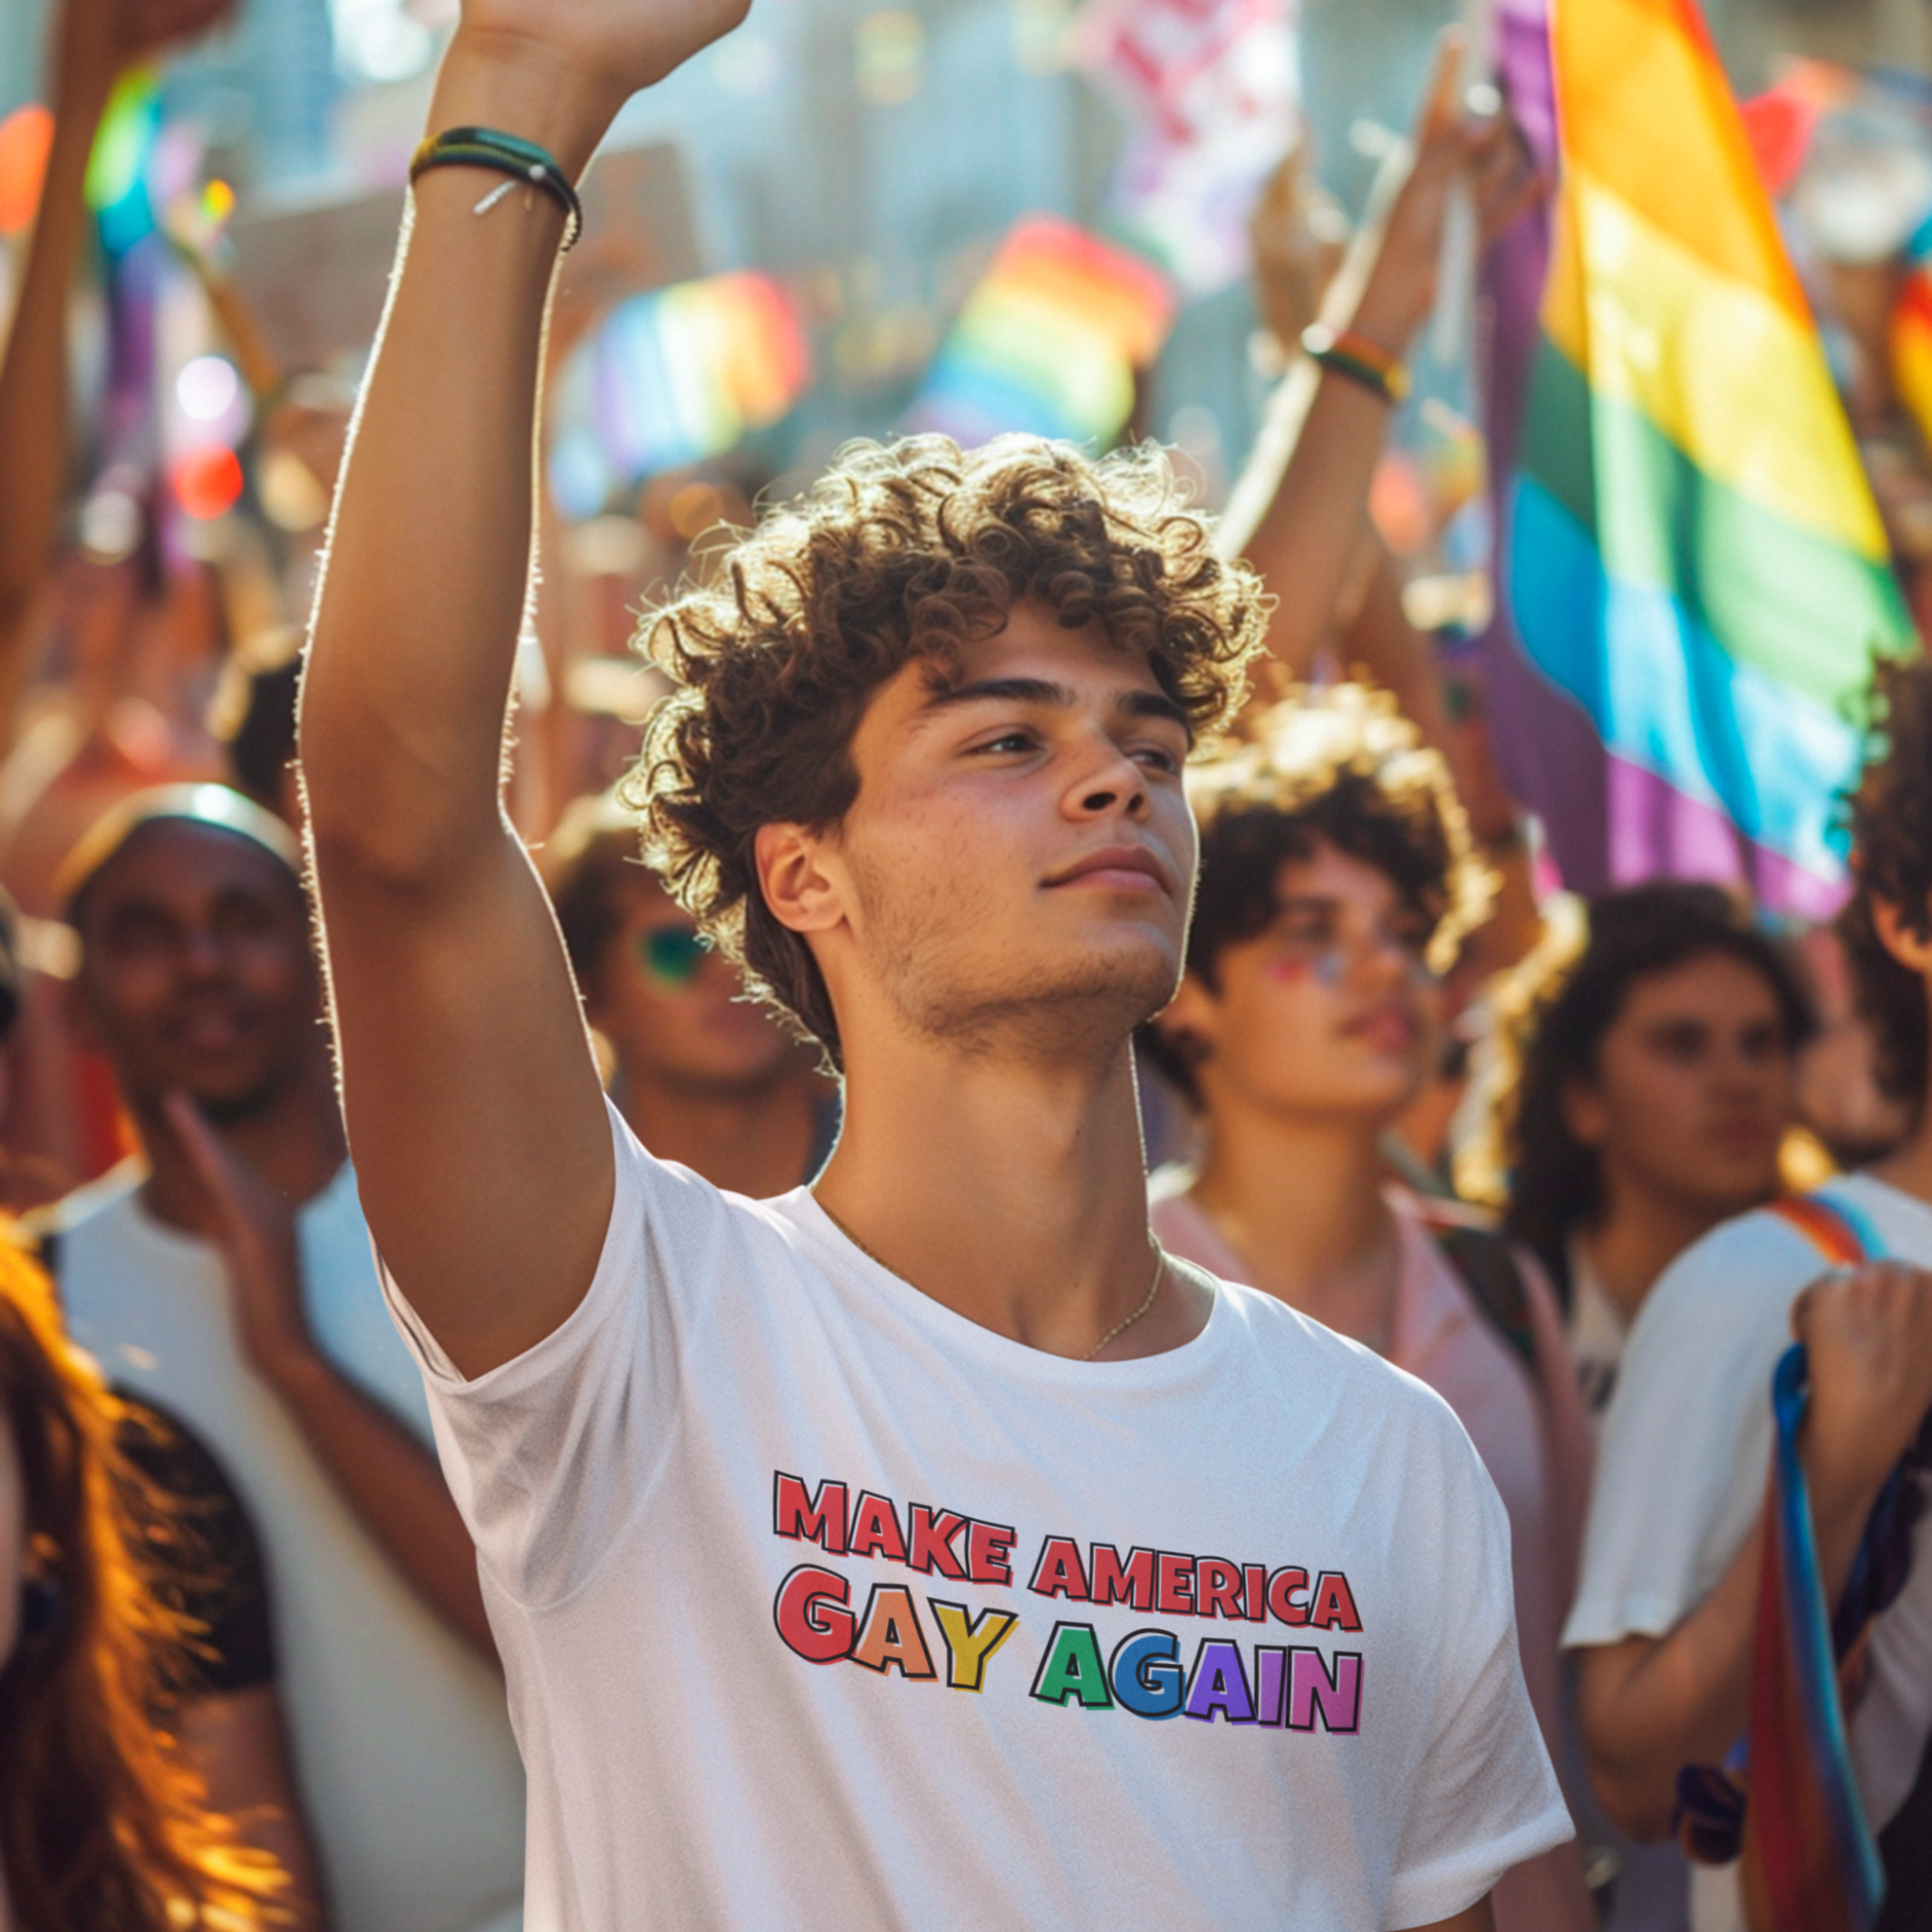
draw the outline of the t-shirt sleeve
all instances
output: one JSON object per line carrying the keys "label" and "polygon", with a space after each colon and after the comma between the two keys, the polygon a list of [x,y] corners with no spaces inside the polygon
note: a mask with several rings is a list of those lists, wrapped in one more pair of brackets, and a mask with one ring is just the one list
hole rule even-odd
{"label": "t-shirt sleeve", "polygon": [[1440,1438],[1404,1487],[1419,1505],[1430,1497],[1427,1571],[1438,1579],[1437,1642],[1428,1708],[1413,1715],[1425,1726],[1416,1771],[1404,1790],[1405,1810],[1384,1923],[1391,1928],[1429,1925],[1461,1911],[1486,1894],[1505,1871],[1575,1836],[1526,1687],[1516,1633],[1508,1520],[1499,1495],[1458,1424],[1445,1407],[1437,1420]]}
{"label": "t-shirt sleeve", "polygon": [[522,1354],[471,1380],[462,1376],[409,1306],[405,1292],[378,1257],[384,1296],[424,1378],[444,1473],[490,1581],[520,1604],[536,1609],[561,1600],[586,1582],[647,1491],[674,1425],[691,1329],[706,1313],[703,1284],[729,1272],[734,1218],[745,1211],[690,1172],[652,1159],[611,1107],[617,1182],[611,1220],[593,1281],[582,1302],[558,1327]]}
{"label": "t-shirt sleeve", "polygon": [[1771,1215],[1756,1213],[1725,1225],[1685,1252],[1656,1284],[1633,1325],[1600,1438],[1578,1595],[1564,1630],[1565,1647],[1602,1646],[1632,1635],[1662,1636],[1709,1593],[1748,1534],[1763,1503],[1773,1433],[1769,1383],[1777,1360],[1790,1341],[1789,1309],[1798,1291],[1826,1266],[1809,1244]]}
{"label": "t-shirt sleeve", "polygon": [[123,1393],[124,1417],[116,1445],[139,1480],[127,1508],[155,1597],[190,1623],[189,1644],[165,1662],[164,1677],[169,1694],[184,1701],[246,1690],[275,1680],[276,1666],[267,1587],[255,1531],[240,1500],[216,1459],[179,1419]]}

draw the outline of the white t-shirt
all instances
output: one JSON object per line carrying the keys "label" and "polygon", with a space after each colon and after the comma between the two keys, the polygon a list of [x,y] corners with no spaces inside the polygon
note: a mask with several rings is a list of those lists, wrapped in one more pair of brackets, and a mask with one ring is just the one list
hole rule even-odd
{"label": "white t-shirt", "polygon": [[[235,1341],[224,1266],[211,1244],[156,1221],[139,1203],[142,1169],[131,1163],[68,1199],[58,1211],[60,1291],[73,1336],[98,1358],[108,1379],[176,1414],[216,1457],[247,1511],[261,1549],[297,1781],[330,1895],[332,1922],[349,1932],[515,1932],[520,1923],[522,1776],[496,1674],[423,1603],[356,1519],[269,1389],[247,1367]],[[346,1167],[299,1215],[306,1312],[316,1341],[335,1367],[428,1443],[430,1426],[419,1377],[383,1307],[351,1171]]]}
{"label": "white t-shirt", "polygon": [[475,1535],[530,1782],[529,1911],[541,1932],[929,1927],[1396,1928],[1451,1915],[1570,1830],[1524,1689],[1514,1641],[1506,1522],[1493,1488],[1448,1408],[1422,1386],[1267,1298],[1223,1286],[1197,1338],[1153,1359],[1085,1365],[1027,1348],[958,1316],[865,1258],[802,1190],[756,1205],[649,1158],[615,1114],[617,1204],[594,1283],[571,1317],[524,1355],[465,1383],[391,1289],[393,1306],[422,1354],[447,1472]]}
{"label": "white t-shirt", "polygon": [[[1790,1308],[1798,1293],[1830,1266],[1814,1244],[1778,1215],[1760,1210],[1726,1223],[1685,1252],[1662,1277],[1639,1311],[1604,1422],[1579,1594],[1563,1634],[1566,1646],[1593,1646],[1667,1633],[1714,1588],[1762,1512],[1774,1437],[1769,1387],[1775,1362],[1791,1342]],[[1915,1530],[1913,1570],[1904,1593],[1873,1625],[1869,1677],[1851,1725],[1851,1751],[1871,1827],[1881,1829],[1910,1791],[1932,1724],[1932,1511]],[[1821,1190],[1868,1235],[1871,1253],[1932,1267],[1932,1207],[1867,1175],[1855,1175]],[[1698,1872],[1694,1926],[1716,1932],[1737,1911],[1731,1872]]]}

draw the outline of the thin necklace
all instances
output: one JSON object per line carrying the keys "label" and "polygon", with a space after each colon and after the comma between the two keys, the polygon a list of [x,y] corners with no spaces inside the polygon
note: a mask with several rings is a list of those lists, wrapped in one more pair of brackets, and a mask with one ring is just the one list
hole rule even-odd
{"label": "thin necklace", "polygon": [[[1091,1361],[1107,1346],[1143,1318],[1153,1308],[1166,1275],[1167,1257],[1158,1240],[1150,1230],[1148,1238],[1156,1263],[1154,1277],[1141,1303],[1133,1311],[1107,1331],[1081,1359]],[[903,1282],[907,1279],[884,1262],[814,1191],[813,1197],[819,1208],[845,1238],[877,1266]]]}

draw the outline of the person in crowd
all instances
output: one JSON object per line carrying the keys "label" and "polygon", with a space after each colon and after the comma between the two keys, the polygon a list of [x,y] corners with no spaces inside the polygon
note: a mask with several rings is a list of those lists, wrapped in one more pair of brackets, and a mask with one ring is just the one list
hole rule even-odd
{"label": "person in crowd", "polygon": [[838,1126],[837,1089],[816,1070],[814,1056],[747,996],[739,969],[705,940],[694,921],[639,860],[637,820],[608,795],[576,800],[543,848],[539,863],[590,1023],[614,1060],[613,1099],[634,1134],[661,1159],[680,1163],[721,1188],[758,1198],[782,1192],[816,1175],[829,1154]]}
{"label": "person in crowd", "polygon": [[[1557,1634],[1575,1583],[1576,1533],[1587,1491],[1588,1438],[1551,1292],[1530,1258],[1466,1222],[1432,1223],[1415,1196],[1385,1184],[1382,1138],[1426,1080],[1435,1049],[1437,978],[1486,906],[1486,884],[1442,760],[1381,694],[1348,684],[1302,692],[1248,725],[1243,741],[1193,770],[1188,789],[1201,829],[1201,874],[1180,992],[1141,1037],[1150,1055],[1197,1111],[1203,1145],[1197,1166],[1155,1174],[1152,1223],[1168,1251],[1275,1296],[1430,1383],[1454,1408],[1497,1485],[1509,1516],[1525,1679],[1554,1751],[1562,1728]],[[1498,1932],[1579,1932],[1594,1923],[1576,1846],[1562,1846],[1503,1877],[1494,1897]]]}
{"label": "person in crowd", "polygon": [[263,1552],[293,1758],[333,1921],[346,1932],[502,1931],[518,1924],[520,1783],[468,1537],[436,1467],[420,1387],[383,1310],[337,1108],[294,838],[282,822],[221,786],[184,786],[139,797],[109,816],[72,857],[65,884],[69,917],[80,940],[76,1027],[108,1058],[142,1143],[142,1157],[69,1198],[53,1215],[53,1261],[73,1333],[118,1384],[192,1436],[231,1481]]}
{"label": "person in crowd", "polygon": [[[1884,1086],[1914,1108],[1912,1132],[1874,1168],[1829,1182],[1798,1211],[1764,1208],[1725,1222],[1673,1262],[1643,1304],[1605,1420],[1579,1591],[1564,1638],[1581,1653],[1580,1710],[1592,1777],[1606,1811],[1633,1837],[1659,1836],[1670,1828],[1683,1767],[1720,1764],[1745,1730],[1772,1422],[1771,1372],[1795,1332],[1807,1347],[1810,1393],[1800,1444],[1827,1603],[1839,1604],[1879,1490],[1916,1439],[1914,1483],[1924,1483],[1925,1424],[1932,1394],[1932,1120],[1928,1115],[1928,1018],[1932,995],[1932,663],[1882,663],[1877,676],[1870,756],[1851,806],[1854,894],[1841,922],[1863,1004],[1877,1031]],[[1887,1844],[1894,1881],[1884,1923],[1900,1930],[1928,1922],[1922,1761],[1932,1724],[1932,1575],[1921,1517],[1899,1594],[1868,1625],[1863,1687],[1848,1713],[1852,1760],[1872,1829],[1909,1816],[1919,1829]],[[1741,1923],[1733,1866],[1695,1872],[1692,1921],[1698,1932],[1725,1932]]]}
{"label": "person in crowd", "polygon": [[[1439,1398],[1283,1306],[1167,1259],[1151,1238],[1130,1035],[1176,984],[1196,855],[1180,774],[1193,738],[1235,709],[1260,626],[1258,585],[1222,559],[1154,452],[1094,461],[1033,438],[858,446],[651,625],[654,654],[680,687],[656,716],[640,778],[652,850],[681,903],[836,1060],[847,1082],[841,1141],[815,1187],[755,1204],[652,1158],[605,1101],[552,912],[501,805],[503,728],[526,585],[542,322],[578,177],[620,107],[737,23],[740,0],[584,7],[547,0],[472,0],[438,76],[405,251],[345,473],[303,685],[300,747],[348,1128],[396,1317],[417,1352],[482,1565],[530,1775],[532,1914],[585,1927],[840,1923],[1487,1926],[1494,1878],[1570,1833],[1516,1661],[1505,1516],[1465,1437]],[[477,214],[500,169],[523,186]]]}
{"label": "person in crowd", "polygon": [[[121,1447],[136,1421],[103,1385],[95,1367],[64,1334],[49,1280],[20,1244],[0,1240],[0,1924],[16,1932],[239,1932],[316,1923],[274,1860],[215,1810],[178,1737],[191,1728],[180,1695],[200,1669],[198,1627],[170,1606],[167,1585],[187,1586],[186,1566],[204,1562],[207,1544],[184,1497],[149,1489]],[[175,1563],[159,1547],[159,1531],[173,1531]]]}
{"label": "person in crowd", "polygon": [[1808,1000],[1786,957],[1722,887],[1687,882],[1656,882],[1602,897],[1590,907],[1587,946],[1532,1025],[1507,1135],[1511,1170],[1505,1225],[1542,1260],[1555,1282],[1587,1405],[1599,1418],[1609,1398],[1631,1325],[1659,1277],[1679,1255],[1720,1223],[1771,1197],[1780,1185],[1779,1151],[1793,1118],[1797,1056],[1813,1026]]}

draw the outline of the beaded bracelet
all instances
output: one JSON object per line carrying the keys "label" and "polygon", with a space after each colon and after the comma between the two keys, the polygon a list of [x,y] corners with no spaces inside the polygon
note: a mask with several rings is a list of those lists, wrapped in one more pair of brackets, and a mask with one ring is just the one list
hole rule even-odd
{"label": "beaded bracelet", "polygon": [[1402,361],[1354,331],[1338,331],[1317,323],[1303,331],[1302,347],[1317,364],[1360,384],[1392,407],[1405,399],[1411,389],[1410,376]]}
{"label": "beaded bracelet", "polygon": [[568,250],[578,240],[583,224],[582,205],[574,188],[556,162],[539,145],[511,135],[479,127],[453,127],[423,141],[416,150],[408,172],[412,186],[425,171],[442,166],[472,166],[499,172],[511,178],[483,198],[472,211],[483,215],[519,182],[541,189],[562,207],[566,214],[566,228],[562,248]]}

